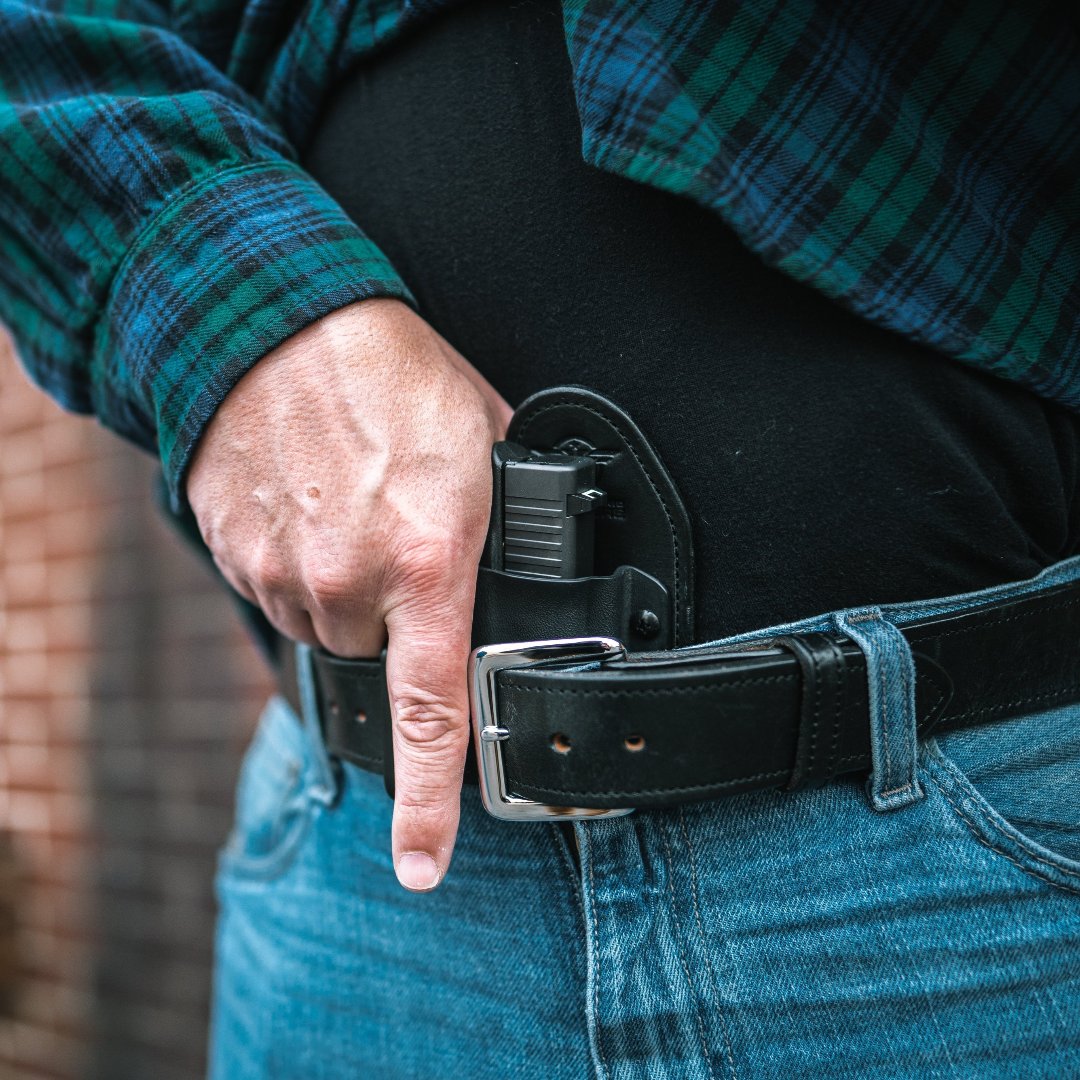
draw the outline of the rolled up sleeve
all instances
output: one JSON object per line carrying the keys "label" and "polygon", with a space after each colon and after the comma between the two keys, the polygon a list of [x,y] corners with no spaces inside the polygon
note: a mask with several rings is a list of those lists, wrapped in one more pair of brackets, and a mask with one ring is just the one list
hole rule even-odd
{"label": "rolled up sleeve", "polygon": [[385,295],[416,303],[383,253],[300,166],[287,140],[255,100],[155,19],[153,4],[95,4],[93,16],[63,14],[52,5],[0,1],[0,275],[0,318],[11,327],[30,376],[68,409],[94,413],[104,425],[160,456],[174,507],[181,506],[184,474],[198,439],[226,394],[252,365],[295,332],[332,311],[360,299]]}

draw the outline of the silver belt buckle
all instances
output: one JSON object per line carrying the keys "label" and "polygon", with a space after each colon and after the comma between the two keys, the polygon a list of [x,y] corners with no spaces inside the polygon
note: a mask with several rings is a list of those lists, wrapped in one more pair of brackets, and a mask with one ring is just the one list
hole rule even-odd
{"label": "silver belt buckle", "polygon": [[598,809],[554,806],[516,796],[508,791],[503,765],[501,743],[513,736],[511,732],[500,724],[496,704],[496,675],[501,669],[532,667],[552,663],[595,662],[622,658],[626,650],[620,641],[604,637],[577,638],[496,644],[479,647],[472,652],[469,667],[470,705],[478,758],[480,790],[484,807],[496,818],[509,821],[568,820],[622,816],[633,812],[633,808]]}

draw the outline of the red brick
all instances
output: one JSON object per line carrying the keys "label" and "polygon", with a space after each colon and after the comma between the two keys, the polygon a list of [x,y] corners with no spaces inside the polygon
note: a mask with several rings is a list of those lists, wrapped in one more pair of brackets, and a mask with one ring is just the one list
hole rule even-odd
{"label": "red brick", "polygon": [[2,641],[4,649],[11,652],[39,651],[45,648],[47,640],[47,626],[45,613],[39,609],[27,609],[8,612],[4,620]]}
{"label": "red brick", "polygon": [[[236,760],[268,683],[265,668],[239,633],[233,611],[202,563],[153,517],[149,504],[152,462],[88,421],[67,416],[26,382],[0,339],[0,565],[0,823],[13,830],[25,885],[20,911],[24,965],[32,982],[15,1025],[0,1024],[0,1077],[76,1079],[84,1075],[90,1039],[99,1040],[91,1059],[126,1063],[123,1074],[192,1080],[200,1076],[211,943],[211,880],[216,848],[229,825]],[[73,1036],[84,1011],[110,1016],[108,1026]],[[101,967],[118,953],[124,962]],[[60,1048],[50,1058],[45,1041]]]}
{"label": "red brick", "polygon": [[32,426],[40,425],[47,416],[56,409],[41,392],[35,389],[18,363],[9,339],[0,330],[0,382],[4,387],[4,393],[0,397],[0,431],[9,434],[18,432]]}
{"label": "red brick", "polygon": [[46,556],[51,559],[75,555],[92,558],[99,552],[104,541],[101,525],[101,515],[94,506],[79,506],[81,507],[56,509],[44,516],[41,520],[44,534],[43,549]]}
{"label": "red brick", "polygon": [[30,428],[4,438],[3,451],[0,455],[0,476],[15,476],[32,472],[41,473],[45,459],[43,432],[41,428]]}
{"label": "red brick", "polygon": [[44,745],[47,741],[47,711],[45,705],[38,703],[14,702],[8,696],[3,703],[3,723],[0,727],[0,740],[5,743],[18,742]]}
{"label": "red brick", "polygon": [[78,1075],[86,1060],[87,1048],[85,1042],[61,1034],[54,1027],[14,1022],[10,1030],[13,1042],[12,1051],[14,1057],[26,1066],[48,1070],[61,1075]]}
{"label": "red brick", "polygon": [[90,419],[65,414],[48,420],[42,427],[43,460],[45,465],[52,466],[77,462],[94,462],[101,454],[101,446],[98,438],[105,433],[98,430]]}
{"label": "red brick", "polygon": [[45,623],[48,648],[52,651],[65,651],[87,647],[92,644],[93,621],[93,612],[89,603],[60,603],[47,607],[42,613]]}
{"label": "red brick", "polygon": [[43,603],[48,597],[49,576],[45,561],[5,563],[3,573],[3,593],[6,603],[10,608]]}
{"label": "red brick", "polygon": [[17,833],[30,834],[47,832],[51,827],[50,801],[44,794],[36,793],[9,791],[0,794],[0,816],[5,828]]}
{"label": "red brick", "polygon": [[[46,556],[46,533],[43,521],[39,518],[33,518],[22,522],[14,523],[6,522],[3,526],[3,557],[5,563],[41,562]],[[2,507],[0,507],[0,517],[2,517]]]}
{"label": "red brick", "polygon": [[93,1000],[88,993],[61,980],[37,977],[26,981],[21,993],[20,1015],[29,1022],[66,1030],[84,1026],[90,1015]]}
{"label": "red brick", "polygon": [[53,604],[63,604],[88,600],[94,592],[95,580],[95,568],[91,560],[79,557],[49,560],[45,594],[48,601]]}

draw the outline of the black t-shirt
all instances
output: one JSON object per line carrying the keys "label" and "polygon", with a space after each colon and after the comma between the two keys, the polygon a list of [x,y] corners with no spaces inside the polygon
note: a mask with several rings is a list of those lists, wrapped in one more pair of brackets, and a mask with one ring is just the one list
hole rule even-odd
{"label": "black t-shirt", "polygon": [[960,365],[851,315],[824,297],[758,262],[714,214],[688,200],[585,165],[558,2],[552,0],[478,0],[440,18],[376,56],[336,88],[305,164],[387,254],[419,300],[421,313],[514,404],[539,388],[568,382],[589,385],[621,404],[641,426],[671,471],[691,513],[697,562],[698,637],[702,640],[847,606],[921,599],[1027,577],[1078,550],[1077,468],[1080,418],[1020,388]]}

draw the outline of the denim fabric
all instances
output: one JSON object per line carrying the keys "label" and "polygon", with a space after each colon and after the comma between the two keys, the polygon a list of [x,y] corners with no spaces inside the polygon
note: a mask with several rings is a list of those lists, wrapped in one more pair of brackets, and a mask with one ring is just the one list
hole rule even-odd
{"label": "denim fabric", "polygon": [[[244,764],[234,833],[222,855],[218,884],[221,907],[211,1072],[215,1080],[406,1078],[582,1080],[815,1077],[888,1078],[1064,1078],[1080,1075],[1080,706],[1038,704],[1022,716],[891,748],[901,762],[914,752],[916,798],[882,805],[883,749],[876,742],[874,774],[795,793],[769,791],[575,826],[581,862],[560,825],[500,823],[485,816],[474,788],[464,791],[458,851],[445,884],[430,895],[407,894],[394,881],[389,854],[390,806],[379,779],[348,766],[331,770],[320,745],[284,703],[271,701]],[[891,627],[1080,577],[1076,558],[1026,582],[951,598],[821,616],[783,629],[855,627],[873,668],[882,678],[879,716],[894,743],[907,730],[905,664]]]}

